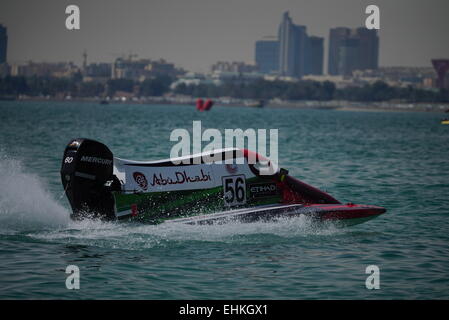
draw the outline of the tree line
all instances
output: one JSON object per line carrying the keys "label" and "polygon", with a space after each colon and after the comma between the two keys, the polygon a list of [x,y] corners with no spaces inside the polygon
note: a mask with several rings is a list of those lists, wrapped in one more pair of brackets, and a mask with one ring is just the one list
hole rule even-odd
{"label": "tree line", "polygon": [[259,80],[248,84],[243,83],[229,82],[219,86],[211,84],[195,85],[188,85],[182,84],[177,86],[174,91],[175,93],[187,95],[195,97],[206,97],[211,98],[224,96],[229,97],[245,99],[258,99],[265,100],[277,98],[285,100],[316,100],[320,101],[339,100],[371,102],[393,101],[418,102],[449,102],[449,92],[447,89],[439,90],[428,90],[416,88],[410,86],[404,87],[393,87],[382,81],[378,81],[372,84],[366,84],[360,87],[356,87],[336,88],[335,84],[328,81],[320,82],[308,80],[293,82]]}
{"label": "tree line", "polygon": [[147,79],[142,82],[136,82],[132,80],[124,79],[109,79],[106,83],[94,82],[83,82],[76,75],[70,78],[37,77],[7,76],[0,79],[0,96],[9,97],[14,97],[19,95],[38,96],[59,96],[57,95],[76,97],[101,97],[112,96],[120,91],[129,93],[133,93],[139,96],[161,96],[170,90],[170,85],[174,80],[167,76],[159,76],[153,79]]}
{"label": "tree line", "polygon": [[411,86],[405,87],[393,87],[382,81],[357,87],[336,88],[335,84],[328,81],[322,82],[303,80],[293,82],[258,80],[246,83],[238,81],[228,81],[220,85],[210,84],[191,85],[181,84],[171,91],[170,86],[176,79],[166,76],[160,76],[140,82],[126,79],[110,79],[106,83],[92,82],[83,82],[80,74],[69,78],[33,77],[28,78],[11,76],[0,78],[0,97],[14,97],[19,95],[38,96],[54,96],[91,97],[101,97],[112,96],[118,92],[132,93],[136,96],[161,96],[170,92],[195,97],[211,98],[228,97],[243,99],[250,99],[267,100],[276,98],[284,100],[316,100],[321,101],[340,100],[370,102],[393,101],[418,102],[449,102],[449,93],[447,89],[439,90],[428,90],[416,88]]}

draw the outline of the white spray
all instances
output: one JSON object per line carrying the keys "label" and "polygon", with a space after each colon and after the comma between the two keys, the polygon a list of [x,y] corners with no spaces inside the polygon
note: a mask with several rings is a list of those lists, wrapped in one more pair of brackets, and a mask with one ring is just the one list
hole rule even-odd
{"label": "white spray", "polygon": [[46,189],[40,178],[34,174],[26,173],[20,161],[0,155],[0,230],[5,231],[15,231],[67,225],[69,221],[69,214],[66,208],[59,204]]}

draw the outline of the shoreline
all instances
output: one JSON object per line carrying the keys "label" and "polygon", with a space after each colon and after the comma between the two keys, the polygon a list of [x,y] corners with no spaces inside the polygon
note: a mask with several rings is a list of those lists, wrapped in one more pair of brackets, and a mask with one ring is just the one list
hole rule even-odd
{"label": "shoreline", "polygon": [[[324,101],[269,101],[264,107],[260,108],[249,106],[246,104],[254,100],[234,99],[219,99],[215,99],[215,106],[226,107],[245,107],[253,109],[279,109],[283,108],[296,109],[331,110],[345,111],[368,112],[425,112],[442,113],[449,112],[449,103],[421,103],[387,102],[359,102],[338,100]],[[152,97],[140,99],[125,99],[103,100],[99,98],[74,98],[68,99],[64,98],[44,97],[20,97],[16,99],[0,99],[0,103],[3,101],[21,101],[61,102],[84,103],[98,103],[100,106],[100,101],[108,101],[104,104],[131,104],[154,105],[178,105],[195,106],[196,98],[186,97]]]}

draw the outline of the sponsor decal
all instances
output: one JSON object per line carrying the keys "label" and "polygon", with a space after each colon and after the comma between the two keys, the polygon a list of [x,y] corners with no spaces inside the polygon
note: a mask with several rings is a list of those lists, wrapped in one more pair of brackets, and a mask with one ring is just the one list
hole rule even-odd
{"label": "sponsor decal", "polygon": [[226,164],[225,167],[228,173],[233,174],[234,174],[238,171],[238,167],[237,164]]}
{"label": "sponsor decal", "polygon": [[73,157],[66,157],[64,161],[65,164],[69,164],[73,162]]}
{"label": "sponsor decal", "polygon": [[82,162],[86,162],[93,163],[97,164],[108,165],[112,164],[112,160],[108,159],[98,158],[100,157],[87,156],[83,156],[81,159]]}
{"label": "sponsor decal", "polygon": [[162,173],[157,174],[153,174],[153,178],[149,185],[153,186],[157,185],[161,186],[179,184],[190,183],[203,182],[212,181],[211,177],[209,173],[204,173],[203,169],[201,169],[200,172],[201,175],[189,176],[184,169],[184,171],[175,171],[175,178],[167,177],[163,177]]}
{"label": "sponsor decal", "polygon": [[145,175],[140,172],[134,172],[133,175],[133,177],[135,181],[143,190],[147,190],[148,186],[148,182],[145,176]]}
{"label": "sponsor decal", "polygon": [[213,188],[217,186],[215,184],[214,167],[207,165],[200,165],[198,166],[184,166],[162,167],[127,167],[125,173],[126,175],[125,190],[139,189],[137,184],[133,175],[134,172],[138,172],[146,177],[148,192],[163,191],[188,190]]}
{"label": "sponsor decal", "polygon": [[250,192],[252,197],[256,198],[261,197],[265,197],[277,195],[278,193],[277,187],[275,183],[259,183],[255,184],[250,184],[249,187]]}

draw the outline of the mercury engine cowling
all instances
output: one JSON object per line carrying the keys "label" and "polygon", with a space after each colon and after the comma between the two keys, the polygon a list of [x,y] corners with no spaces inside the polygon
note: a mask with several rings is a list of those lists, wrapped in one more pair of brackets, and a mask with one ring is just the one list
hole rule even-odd
{"label": "mercury engine cowling", "polygon": [[72,208],[71,218],[75,219],[79,219],[87,215],[110,219],[115,218],[114,207],[114,199],[111,192],[119,183],[113,174],[113,155],[107,146],[94,140],[79,138],[73,140],[67,145],[62,162],[61,173],[62,183],[69,201]]}

